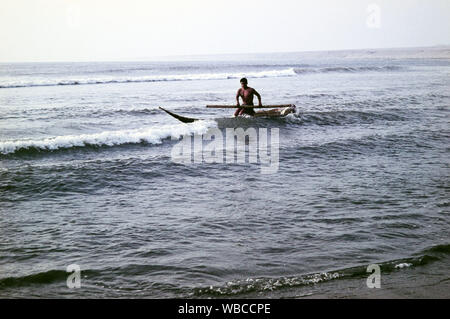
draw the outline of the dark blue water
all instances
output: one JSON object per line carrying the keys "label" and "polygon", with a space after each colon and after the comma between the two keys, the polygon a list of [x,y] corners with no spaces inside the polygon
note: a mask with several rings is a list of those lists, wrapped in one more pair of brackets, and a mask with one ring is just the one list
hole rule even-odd
{"label": "dark blue water", "polygon": [[[373,58],[362,55],[358,58],[334,57],[329,53],[261,55],[215,61],[213,56],[208,61],[0,64],[0,297],[144,297],[275,296],[292,297],[318,293],[307,287],[328,287],[318,295],[349,297],[356,296],[342,291],[342,284],[355,279],[364,286],[367,264],[379,263],[386,274],[414,272],[398,282],[418,282],[439,273],[439,280],[418,286],[417,290],[433,289],[433,296],[448,296],[448,291],[437,288],[445,281],[449,258],[449,151],[450,59]],[[209,129],[240,128],[279,128],[279,169],[272,174],[261,174],[260,163],[174,163],[170,153],[178,141],[170,138],[188,134],[200,136]],[[297,104],[297,112],[282,119],[231,119],[232,109],[205,109],[205,104],[233,104],[241,76],[248,76],[249,85],[260,91],[264,104]],[[81,289],[69,289],[66,285],[66,266],[77,263],[81,269]],[[163,106],[177,113],[206,120],[184,125],[157,109]]]}

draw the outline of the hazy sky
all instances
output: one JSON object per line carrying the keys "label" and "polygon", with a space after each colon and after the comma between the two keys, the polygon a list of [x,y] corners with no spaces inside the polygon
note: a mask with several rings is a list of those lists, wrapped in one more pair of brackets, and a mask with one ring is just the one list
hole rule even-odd
{"label": "hazy sky", "polygon": [[250,0],[244,1],[228,0],[222,1],[208,0],[5,0],[0,0],[0,61],[64,61],[127,60],[151,58],[155,56],[204,54],[326,50],[388,47],[450,45],[450,0],[307,0]]}

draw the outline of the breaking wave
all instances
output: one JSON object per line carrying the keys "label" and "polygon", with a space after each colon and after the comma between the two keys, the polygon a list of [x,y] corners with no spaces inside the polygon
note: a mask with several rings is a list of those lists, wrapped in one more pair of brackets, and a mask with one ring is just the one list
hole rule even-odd
{"label": "breaking wave", "polygon": [[333,72],[342,73],[350,73],[367,72],[371,72],[396,71],[402,68],[398,66],[388,65],[390,66],[368,66],[350,67],[340,66],[334,67],[312,68],[295,68],[294,71],[296,74],[317,73],[329,73]]}
{"label": "breaking wave", "polygon": [[17,81],[2,83],[0,83],[0,88],[16,88],[23,87],[46,86],[71,85],[101,84],[118,83],[156,82],[167,81],[181,81],[204,80],[211,80],[234,79],[243,77],[254,78],[276,77],[295,76],[296,74],[293,68],[286,69],[261,71],[257,72],[235,73],[209,73],[166,75],[133,76],[123,77],[111,76],[113,77],[100,77],[71,79],[40,79],[29,81]]}
{"label": "breaking wave", "polygon": [[29,80],[17,81],[18,80],[0,82],[0,88],[14,88],[27,87],[50,86],[75,85],[101,84],[122,83],[154,82],[169,81],[217,80],[236,79],[243,77],[253,78],[284,77],[297,76],[302,74],[315,73],[327,73],[331,72],[348,73],[362,72],[385,71],[393,71],[401,69],[399,66],[388,65],[390,66],[368,66],[352,67],[344,66],[316,68],[310,67],[297,67],[295,66],[283,69],[266,70],[260,71],[243,72],[199,73],[159,75],[133,76],[98,76],[83,78],[38,78]]}
{"label": "breaking wave", "polygon": [[204,134],[208,129],[217,124],[213,121],[197,121],[191,124],[186,124],[168,125],[149,128],[143,128],[126,130],[110,131],[88,134],[59,136],[41,139],[28,139],[0,142],[0,154],[6,155],[26,151],[51,151],[76,147],[93,146],[113,146],[127,144],[147,143],[152,144],[161,144],[163,139],[171,137],[178,138],[183,135],[198,134]]}
{"label": "breaking wave", "polygon": [[[368,275],[367,268],[368,264],[359,266],[332,271],[326,272],[286,277],[264,278],[248,278],[240,280],[230,281],[221,286],[214,286],[194,288],[190,295],[198,297],[213,296],[235,296],[257,292],[264,292],[293,287],[297,287],[313,285],[336,280],[364,277]],[[442,244],[424,250],[417,255],[413,257],[377,263],[385,274],[400,271],[404,268],[417,267],[423,266],[443,258],[450,253],[450,244]]]}
{"label": "breaking wave", "polygon": [[[165,287],[177,293],[182,293],[185,298],[225,297],[229,296],[236,297],[256,292],[266,292],[289,288],[315,285],[332,281],[368,277],[368,264],[325,272],[285,277],[267,277],[239,279],[230,281],[222,285],[199,287],[185,287],[181,288]],[[447,260],[450,250],[450,244],[442,244],[425,249],[412,257],[376,263],[384,274],[400,272],[405,269],[425,266],[435,262]],[[19,276],[0,278],[0,291],[11,288],[34,286],[43,286],[53,284],[65,284],[68,274],[65,270],[53,268]],[[111,276],[120,276],[124,274],[137,273],[149,274],[153,271],[162,271],[173,272],[174,268],[170,266],[138,265],[129,264],[125,267],[90,269],[83,270],[83,279],[93,284],[101,284],[106,280],[110,281]],[[140,288],[148,283],[140,282]],[[161,283],[151,283],[157,285],[161,288]],[[134,289],[130,293],[137,293]]]}

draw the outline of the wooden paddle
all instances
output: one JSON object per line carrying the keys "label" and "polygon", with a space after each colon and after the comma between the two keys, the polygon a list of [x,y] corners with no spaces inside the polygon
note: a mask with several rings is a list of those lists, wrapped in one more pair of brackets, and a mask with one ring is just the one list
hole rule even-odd
{"label": "wooden paddle", "polygon": [[287,104],[283,105],[273,105],[255,106],[243,105],[239,106],[233,105],[206,105],[207,108],[274,108],[289,107],[294,105],[292,104]]}

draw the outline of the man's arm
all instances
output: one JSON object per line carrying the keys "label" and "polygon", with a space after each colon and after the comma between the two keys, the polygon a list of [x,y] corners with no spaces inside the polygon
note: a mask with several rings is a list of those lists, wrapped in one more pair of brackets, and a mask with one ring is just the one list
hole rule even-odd
{"label": "man's arm", "polygon": [[240,106],[239,98],[240,94],[240,90],[242,89],[238,89],[237,93],[236,94],[236,105],[239,106]]}
{"label": "man's arm", "polygon": [[261,97],[261,96],[254,88],[253,91],[254,95],[256,95],[256,98],[257,96],[259,102],[259,106],[262,106]]}

